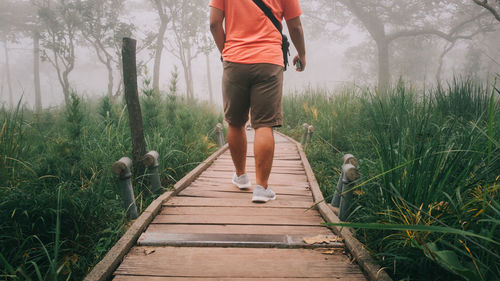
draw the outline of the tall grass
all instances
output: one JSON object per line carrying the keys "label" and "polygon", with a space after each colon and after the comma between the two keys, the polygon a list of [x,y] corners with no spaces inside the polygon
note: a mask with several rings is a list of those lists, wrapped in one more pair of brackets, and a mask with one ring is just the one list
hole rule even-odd
{"label": "tall grass", "polygon": [[[470,79],[455,79],[447,85],[424,91],[415,89],[400,82],[388,95],[377,96],[368,89],[348,89],[336,94],[320,91],[307,90],[305,94],[286,97],[284,103],[286,130],[298,137],[300,133],[299,124],[306,122],[314,125],[316,138],[306,150],[325,197],[330,198],[338,176],[342,153],[351,153],[358,156],[363,177],[355,189],[356,201],[350,220],[366,227],[356,233],[397,279],[420,280],[497,280],[500,276],[499,258],[500,248],[498,243],[500,214],[498,192],[500,185],[500,149],[497,142],[500,137],[499,98],[492,96],[492,88]],[[407,230],[394,230],[394,225],[408,225]],[[430,230],[440,228],[449,229],[446,233]],[[460,231],[487,238],[481,239],[467,235]],[[369,226],[365,223],[379,223],[377,227]]]}
{"label": "tall grass", "polygon": [[[73,94],[67,107],[48,109],[37,115],[18,106],[17,110],[10,112],[3,109],[0,113],[0,280],[80,280],[110,249],[126,229],[127,222],[119,194],[117,179],[111,175],[110,168],[113,162],[123,156],[130,155],[131,145],[126,109],[123,101],[112,101],[107,98],[99,100],[84,100]],[[210,106],[163,94],[151,96],[142,93],[140,97],[143,109],[145,133],[147,148],[157,150],[160,154],[160,173],[163,186],[167,189],[216,149],[214,127],[222,118],[219,113]],[[139,212],[145,209],[154,198],[144,176],[135,174],[133,180]]]}

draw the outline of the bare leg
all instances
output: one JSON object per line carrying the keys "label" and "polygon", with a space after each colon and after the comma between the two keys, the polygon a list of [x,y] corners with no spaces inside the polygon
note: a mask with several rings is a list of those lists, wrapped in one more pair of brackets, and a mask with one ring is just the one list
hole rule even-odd
{"label": "bare leg", "polygon": [[231,155],[235,168],[237,176],[241,176],[241,175],[246,173],[246,165],[247,143],[246,133],[244,125],[240,126],[235,126],[229,125],[228,136],[228,142]]}
{"label": "bare leg", "polygon": [[256,176],[257,184],[266,188],[268,187],[268,181],[272,166],[274,153],[274,145],[275,147],[273,132],[272,128],[268,127],[262,127],[255,130],[254,151],[255,156]]}

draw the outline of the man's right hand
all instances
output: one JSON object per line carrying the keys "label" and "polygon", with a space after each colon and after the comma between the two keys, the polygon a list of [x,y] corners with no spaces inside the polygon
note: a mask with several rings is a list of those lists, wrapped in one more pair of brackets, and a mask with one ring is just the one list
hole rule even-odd
{"label": "man's right hand", "polygon": [[293,60],[293,65],[297,66],[296,67],[296,71],[300,72],[304,71],[306,64],[305,56],[301,58],[299,55],[296,55]]}

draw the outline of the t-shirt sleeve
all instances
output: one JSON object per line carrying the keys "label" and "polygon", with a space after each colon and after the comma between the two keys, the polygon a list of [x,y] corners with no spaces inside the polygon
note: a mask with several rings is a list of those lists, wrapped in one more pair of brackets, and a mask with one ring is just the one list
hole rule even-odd
{"label": "t-shirt sleeve", "polygon": [[212,7],[219,9],[223,11],[224,11],[225,6],[224,3],[226,1],[222,0],[211,0],[209,6]]}
{"label": "t-shirt sleeve", "polygon": [[283,15],[285,19],[286,20],[287,20],[300,16],[302,13],[302,11],[300,7],[299,0],[283,0]]}

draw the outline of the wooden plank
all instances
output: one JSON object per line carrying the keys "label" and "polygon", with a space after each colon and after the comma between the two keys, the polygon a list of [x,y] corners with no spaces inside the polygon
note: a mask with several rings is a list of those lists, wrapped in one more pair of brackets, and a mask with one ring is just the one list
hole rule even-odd
{"label": "wooden plank", "polygon": [[227,278],[238,277],[278,277],[282,278],[339,277],[354,274],[361,274],[358,266],[350,264],[348,258],[342,255],[325,255],[318,251],[306,249],[241,248],[181,247],[133,247],[116,271],[116,274],[133,275],[160,276],[207,277],[223,277]]}
{"label": "wooden plank", "polygon": [[249,215],[254,216],[291,216],[314,217],[320,217],[319,213],[313,209],[285,208],[269,208],[263,207],[259,208],[247,207],[163,207],[160,214],[165,215],[169,214],[172,215],[224,215],[247,216]]}
{"label": "wooden plank", "polygon": [[277,200],[268,201],[267,203],[254,203],[249,199],[235,199],[213,198],[175,197],[167,202],[164,206],[215,206],[238,207],[253,207],[257,208],[261,207],[278,208],[284,207],[291,208],[309,208],[313,206],[310,202],[298,201],[290,201],[280,200],[278,195]]}
{"label": "wooden plank", "polygon": [[306,281],[304,280],[313,281],[361,281],[367,279],[361,274],[349,274],[349,276],[326,278],[264,278],[266,277],[260,278],[218,278],[209,278],[205,277],[201,278],[185,277],[171,277],[149,276],[127,275],[118,275],[112,280],[117,281],[189,281],[253,281]]}
{"label": "wooden plank", "polygon": [[[336,233],[344,238],[347,249],[352,253],[356,260],[361,266],[368,276],[370,280],[376,281],[374,280],[392,281],[392,279],[372,258],[369,252],[365,249],[364,245],[357,240],[352,234],[352,233],[345,228],[336,227],[332,227]],[[315,178],[314,174],[300,143],[297,142],[285,135],[282,135],[285,137],[296,143],[301,158],[304,164],[305,171],[309,181],[315,202],[318,202],[317,207],[320,213],[327,222],[340,222],[340,220],[326,204],[323,197],[318,184]]]}
{"label": "wooden plank", "polygon": [[[178,196],[190,197],[209,198],[230,198],[245,199],[249,200],[252,196],[252,193],[250,189],[246,191],[236,191],[232,192],[228,191],[204,191],[199,189],[195,190],[190,188],[182,191]],[[301,201],[308,202],[312,204],[312,197],[310,194],[298,195],[280,194],[275,190],[276,193],[280,196],[280,200],[284,200]]]}
{"label": "wooden plank", "polygon": [[[226,178],[197,178],[193,183],[193,185],[232,185],[231,181]],[[269,183],[273,188],[277,186],[290,187],[295,187],[303,189],[309,189],[309,186],[307,182],[292,182],[294,183],[288,182],[278,182],[274,181]]]}
{"label": "wooden plank", "polygon": [[178,233],[210,233],[243,234],[287,234],[292,235],[292,234],[313,236],[319,234],[323,234],[327,235],[332,234],[331,230],[323,226],[298,226],[276,225],[271,226],[267,225],[206,225],[175,224],[174,224],[151,224],[146,231],[149,232]]}
{"label": "wooden plank", "polygon": [[322,218],[318,217],[285,216],[246,216],[224,215],[215,216],[213,215],[157,215],[152,222],[157,224],[161,223],[166,224],[222,224],[227,225],[231,224],[244,225],[299,225],[318,226],[324,222]]}
{"label": "wooden plank", "polygon": [[86,281],[103,281],[108,279],[123,258],[136,242],[140,235],[146,228],[160,210],[163,202],[169,199],[174,195],[171,191],[164,193],[151,203],[148,207],[134,222],[131,226],[106,255],[92,270],[84,279]]}
{"label": "wooden plank", "polygon": [[146,232],[142,234],[137,243],[138,246],[165,246],[188,247],[231,247],[254,248],[302,248],[313,249],[318,248],[339,249],[338,253],[342,253],[344,244],[340,242],[335,242],[315,244],[305,244],[303,235],[284,235],[262,234],[214,234],[210,233],[196,234],[189,233],[187,234],[180,233],[168,234],[160,232]]}
{"label": "wooden plank", "polygon": [[[197,182],[192,184],[186,189],[181,193],[188,191],[192,192],[195,191],[212,191],[225,192],[248,193],[252,193],[254,188],[240,190],[240,189],[236,187],[231,183],[217,184],[213,183],[204,184],[200,182]],[[309,190],[304,187],[273,185],[272,190],[281,195],[285,194],[289,195],[293,195],[308,196],[312,199],[312,194]]]}

